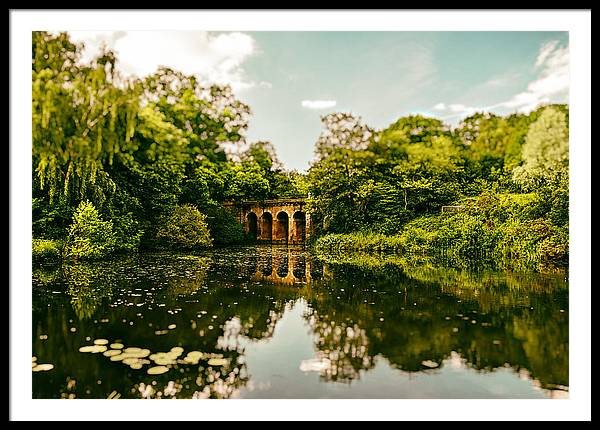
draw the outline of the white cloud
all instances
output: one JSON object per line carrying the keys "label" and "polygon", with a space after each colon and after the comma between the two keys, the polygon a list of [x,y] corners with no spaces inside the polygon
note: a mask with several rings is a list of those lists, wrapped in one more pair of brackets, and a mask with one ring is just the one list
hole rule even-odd
{"label": "white cloud", "polygon": [[471,109],[466,106],[462,104],[450,104],[448,107],[449,110],[454,113],[461,113]]}
{"label": "white cloud", "polygon": [[[567,98],[569,89],[569,52],[567,46],[560,46],[558,41],[551,41],[541,46],[534,65],[535,70],[539,71],[537,78],[528,84],[526,90],[514,95],[509,99],[486,107],[474,107],[461,104],[446,104],[442,102],[435,105],[434,109],[450,113],[441,119],[447,119],[468,116],[476,112],[484,112],[500,108],[505,108],[523,113],[527,113],[535,109],[540,105]],[[485,84],[492,85],[499,85],[504,83],[508,77],[491,79]]]}
{"label": "white cloud", "polygon": [[552,41],[543,45],[541,49],[536,60],[535,66],[538,67],[542,66],[558,45],[558,41]]}
{"label": "white cloud", "polygon": [[330,108],[336,106],[337,102],[334,100],[303,100],[301,103],[302,107],[304,107],[310,109],[325,109]]}
{"label": "white cloud", "polygon": [[184,73],[197,75],[203,82],[231,85],[235,92],[258,86],[265,87],[268,83],[262,81],[260,85],[248,79],[242,66],[245,61],[257,51],[256,41],[249,35],[238,32],[216,34],[207,32],[177,31],[125,31],[113,32],[77,31],[70,32],[72,39],[86,43],[83,60],[90,60],[98,51],[103,41],[117,53],[118,64],[122,72],[142,77],[152,73],[160,66],[166,66]]}
{"label": "white cloud", "polygon": [[519,73],[512,71],[514,72],[509,72],[499,75],[493,77],[486,81],[483,85],[484,88],[492,87],[499,87],[509,85],[516,80],[519,79]]}
{"label": "white cloud", "polygon": [[479,108],[456,103],[447,105],[441,101],[433,107],[434,110],[445,112],[449,114],[440,118],[443,119],[447,119],[462,116],[468,116],[473,114],[478,111],[483,109]]}
{"label": "white cloud", "polygon": [[507,101],[500,104],[505,107],[516,109],[520,112],[528,112],[534,109],[540,104],[549,102],[554,98],[567,98],[569,87],[569,51],[567,46],[560,46],[558,41],[551,41],[542,46],[536,60],[535,67],[540,70],[540,76],[527,86],[527,90],[517,94]]}

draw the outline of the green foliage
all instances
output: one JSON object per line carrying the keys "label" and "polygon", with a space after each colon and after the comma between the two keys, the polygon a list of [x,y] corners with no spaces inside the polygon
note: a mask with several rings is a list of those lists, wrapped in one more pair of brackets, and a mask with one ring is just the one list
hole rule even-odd
{"label": "green foliage", "polygon": [[112,221],[103,221],[94,205],[90,201],[85,201],[80,203],[73,217],[73,221],[69,229],[64,252],[64,258],[83,259],[104,258],[116,249],[117,238],[114,232]]}
{"label": "green foliage", "polygon": [[73,214],[73,209],[62,199],[56,199],[50,203],[49,198],[39,197],[32,198],[32,225],[33,237],[45,239],[64,239],[65,235]]}
{"label": "green foliage", "polygon": [[245,242],[246,238],[243,225],[238,222],[234,215],[233,215],[223,207],[219,205],[215,205],[206,209],[208,227],[210,232],[210,236],[214,239],[215,244],[239,244]]}
{"label": "green foliage", "polygon": [[37,239],[32,239],[32,257],[33,263],[56,263],[60,260],[62,247],[62,242],[57,240]]}
{"label": "green foliage", "polygon": [[457,266],[462,259],[474,260],[501,267],[534,270],[546,270],[567,265],[568,259],[568,234],[566,228],[553,225],[550,221],[544,218],[536,218],[537,209],[531,209],[536,203],[537,196],[533,194],[525,195],[510,195],[496,194],[488,192],[483,194],[475,200],[466,202],[464,210],[456,213],[445,213],[420,217],[408,222],[396,235],[388,235],[358,232],[345,234],[331,234],[320,237],[315,244],[317,251],[370,251],[418,254],[443,257]]}
{"label": "green foliage", "polygon": [[[126,252],[157,245],[188,249],[215,243],[241,243],[246,239],[241,224],[221,206],[226,201],[306,197],[312,223],[312,237],[342,233],[328,247],[339,247],[347,240],[350,246],[431,253],[436,249],[464,258],[491,258],[554,264],[568,259],[569,186],[568,157],[568,105],[543,106],[530,113],[502,116],[481,112],[468,116],[454,129],[440,120],[419,115],[403,116],[382,130],[375,130],[351,113],[334,113],[321,117],[323,129],[315,145],[315,159],[307,174],[284,170],[271,141],[246,142],[244,137],[251,112],[247,105],[236,99],[229,86],[205,86],[195,77],[164,67],[143,79],[125,78],[116,71],[117,55],[104,47],[88,64],[80,61],[83,45],[71,42],[67,33],[32,32],[32,41],[33,237],[54,241],[69,235],[64,251],[70,258],[99,258],[119,251]],[[443,205],[464,205],[461,214],[439,214]]]}
{"label": "green foliage", "polygon": [[[365,140],[366,132],[358,135],[347,133],[346,139],[354,138],[342,145],[336,131],[324,130],[316,146],[328,149],[326,158],[322,156],[309,170],[310,207],[316,233],[326,232],[369,231],[393,234],[405,223],[419,214],[438,211],[442,205],[452,202],[459,196],[460,185],[459,181],[462,170],[461,149],[453,142],[448,127],[439,121],[419,116],[414,116],[401,119],[386,129]],[[333,143],[325,144],[326,139],[333,139]],[[353,129],[361,130],[358,124]]]}
{"label": "green foliage", "polygon": [[[163,67],[145,79],[124,79],[116,70],[117,56],[104,48],[89,64],[80,62],[83,45],[72,43],[67,33],[33,32],[32,59],[33,195],[32,208],[34,237],[49,239],[63,238],[79,202],[88,201],[113,223],[114,251],[130,251],[142,246],[152,246],[161,220],[180,204],[190,203],[204,208],[218,205],[226,199],[251,199],[272,197],[272,190],[276,183],[279,191],[286,192],[290,189],[275,162],[269,164],[263,156],[267,153],[269,160],[277,159],[268,143],[258,143],[251,147],[249,165],[227,158],[225,148],[233,143],[240,148],[245,144],[243,136],[248,124],[249,107],[236,99],[229,87],[215,86],[205,87],[194,77]],[[265,169],[275,169],[272,176],[265,175]]]}
{"label": "green foliage", "polygon": [[206,216],[200,212],[197,208],[188,204],[175,207],[173,211],[168,215],[162,218],[156,237],[159,242],[164,246],[173,249],[183,249],[187,250],[210,247],[212,246],[212,242],[206,221]]}
{"label": "green foliage", "polygon": [[542,112],[537,120],[530,125],[522,151],[523,165],[514,169],[514,177],[517,182],[530,189],[535,189],[548,180],[552,180],[557,176],[561,176],[568,167],[569,155],[568,126],[566,114],[554,107],[547,107]]}
{"label": "green foliage", "polygon": [[235,201],[248,200],[256,200],[268,198],[270,191],[270,183],[264,176],[262,171],[257,164],[247,165],[239,164],[231,167],[224,173],[227,185],[225,193],[226,199]]}
{"label": "green foliage", "polygon": [[134,215],[130,212],[123,215],[112,217],[115,236],[115,249],[119,251],[125,251],[129,252],[137,250],[140,244],[144,232],[140,228],[140,223],[132,216]]}

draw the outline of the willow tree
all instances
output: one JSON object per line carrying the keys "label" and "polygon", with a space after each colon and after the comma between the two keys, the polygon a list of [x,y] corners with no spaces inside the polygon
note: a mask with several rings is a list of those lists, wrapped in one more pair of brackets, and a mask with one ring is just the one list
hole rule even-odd
{"label": "willow tree", "polygon": [[73,44],[66,33],[55,35],[45,32],[33,32],[32,83],[32,119],[33,161],[39,188],[47,192],[51,201],[59,195],[71,200],[81,200],[87,195],[98,201],[104,200],[105,190],[114,190],[114,183],[103,170],[103,164],[111,164],[115,154],[133,151],[134,147],[131,140],[135,129],[137,113],[140,107],[136,82],[122,79],[115,69],[116,58],[112,52],[105,50],[88,65],[81,62],[82,44]]}

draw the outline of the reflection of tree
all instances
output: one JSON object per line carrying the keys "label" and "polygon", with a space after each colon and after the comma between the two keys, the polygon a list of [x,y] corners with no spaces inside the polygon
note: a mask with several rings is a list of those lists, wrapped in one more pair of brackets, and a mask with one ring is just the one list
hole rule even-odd
{"label": "reflection of tree", "polygon": [[[222,260],[218,250],[213,254],[192,257],[173,254],[149,254],[86,265],[74,265],[64,269],[65,282],[69,287],[69,296],[52,295],[54,299],[72,300],[72,310],[62,302],[50,308],[45,304],[34,309],[34,351],[47,362],[55,364],[55,370],[46,374],[36,373],[34,397],[56,397],[62,394],[105,399],[113,390],[122,398],[138,397],[219,398],[235,397],[238,391],[249,379],[243,348],[245,342],[270,338],[288,302],[298,297],[298,289],[259,285],[249,280],[252,260],[245,251],[238,258]],[[185,352],[200,351],[204,357],[195,364],[176,362],[166,374],[152,376],[146,373],[147,363],[141,370],[131,370],[121,362],[114,362],[100,354],[89,355],[78,352],[79,347],[89,344],[96,338],[119,340],[125,345],[148,349],[153,352],[165,352],[176,346],[182,347]],[[225,364],[209,365],[210,356],[225,360]],[[67,378],[76,379],[70,390],[64,390]],[[39,340],[39,334],[51,333],[46,340]],[[80,316],[80,321],[72,321],[72,312]],[[76,326],[76,332],[69,332],[70,326]]]}
{"label": "reflection of tree", "polygon": [[312,312],[308,319],[310,325],[316,336],[315,344],[318,350],[318,359],[328,364],[321,371],[321,376],[328,380],[344,382],[349,382],[360,377],[360,372],[374,367],[374,357],[369,354],[369,339],[365,331],[356,324],[350,324],[330,320],[329,315],[321,317]]}
{"label": "reflection of tree", "polygon": [[472,274],[451,269],[445,274],[441,268],[411,271],[388,263],[380,266],[359,266],[351,264],[328,264],[323,271],[329,274],[326,281],[313,283],[313,291],[327,290],[327,294],[313,294],[307,299],[311,309],[307,318],[315,336],[319,357],[331,359],[331,369],[325,368],[321,375],[328,380],[350,380],[358,378],[361,371],[371,368],[375,357],[379,355],[387,359],[392,366],[408,371],[428,370],[432,362],[438,365],[453,351],[459,352],[473,369],[489,371],[508,364],[515,370],[526,369],[545,386],[561,385],[568,386],[568,318],[565,310],[567,306],[567,291],[558,280],[535,276]]}
{"label": "reflection of tree", "polygon": [[79,319],[87,319],[92,317],[100,303],[106,298],[110,298],[116,274],[103,264],[86,263],[80,262],[79,263],[65,264],[62,268],[64,278],[67,284],[69,293],[71,297],[71,304],[75,312]]}
{"label": "reflection of tree", "polygon": [[[189,398],[200,399],[204,398],[223,399],[236,397],[240,389],[246,385],[249,379],[248,371],[241,351],[235,350],[231,350],[217,355],[225,358],[226,364],[215,366],[209,365],[206,360],[194,365],[187,364],[182,362],[172,366],[171,370],[167,373],[149,378],[145,378],[147,382],[138,382],[133,385],[132,396],[143,398]],[[154,385],[149,381],[155,381]]]}
{"label": "reflection of tree", "polygon": [[168,278],[168,292],[174,296],[180,295],[187,296],[197,291],[204,286],[207,271],[211,263],[211,258],[206,256],[182,256],[177,259],[184,262],[185,272],[178,272]]}
{"label": "reflection of tree", "polygon": [[[474,370],[489,371],[508,364],[515,370],[527,369],[545,387],[568,386],[568,333],[567,290],[550,278],[509,274],[502,276],[488,272],[473,273],[431,265],[411,268],[389,263],[362,265],[330,262],[324,265],[301,249],[268,247],[240,248],[212,251],[205,255],[189,257],[173,254],[148,254],[92,264],[76,264],[64,268],[63,279],[34,290],[34,350],[44,361],[56,365],[53,372],[35,374],[34,397],[56,397],[63,393],[84,397],[103,398],[115,390],[123,397],[204,397],[219,398],[234,397],[248,381],[243,345],[256,340],[270,339],[289,302],[302,298],[309,304],[306,318],[314,335],[321,375],[326,380],[351,382],[373,367],[378,357],[386,359],[392,367],[413,372],[427,370],[433,361],[443,367],[443,360],[456,350]],[[101,354],[91,357],[77,352],[79,347],[91,342],[85,338],[121,339],[125,345],[149,349],[153,352],[168,351],[175,346],[205,354],[204,359],[195,364],[176,362],[166,374],[147,376],[145,369],[130,372],[122,363],[113,363]],[[295,268],[303,265],[313,280],[301,287],[254,278],[262,262],[281,261],[283,253]],[[44,291],[56,290],[63,281],[68,286],[69,296],[49,294],[50,300],[42,295]],[[208,366],[208,356],[226,359],[226,365]],[[42,342],[38,336],[49,333],[50,337]],[[77,332],[69,332],[70,326],[76,326]]]}
{"label": "reflection of tree", "polygon": [[47,267],[42,266],[42,267],[33,267],[32,278],[33,284],[42,287],[55,284],[61,280],[61,274],[60,267],[56,266]]}

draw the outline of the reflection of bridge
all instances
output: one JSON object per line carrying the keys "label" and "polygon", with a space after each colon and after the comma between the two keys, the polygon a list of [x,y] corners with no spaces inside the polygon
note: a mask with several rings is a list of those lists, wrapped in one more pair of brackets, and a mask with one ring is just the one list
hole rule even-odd
{"label": "reflection of bridge", "polygon": [[244,225],[245,231],[258,241],[274,243],[303,244],[310,236],[310,217],[304,209],[305,203],[304,199],[291,199],[233,202],[225,202],[224,206],[234,212],[239,222]]}
{"label": "reflection of bridge", "polygon": [[288,284],[303,283],[310,284],[313,276],[311,272],[312,268],[311,261],[302,255],[288,253],[277,253],[267,256],[259,262],[255,273],[251,280],[264,281],[281,284]]}
{"label": "reflection of bridge", "polygon": [[259,246],[254,248],[254,254],[240,257],[240,273],[242,277],[258,283],[280,284],[291,286],[297,286],[301,284],[307,285],[312,283],[313,281],[322,279],[323,275],[323,266],[319,261],[314,259],[303,247],[291,246],[277,246]]}

